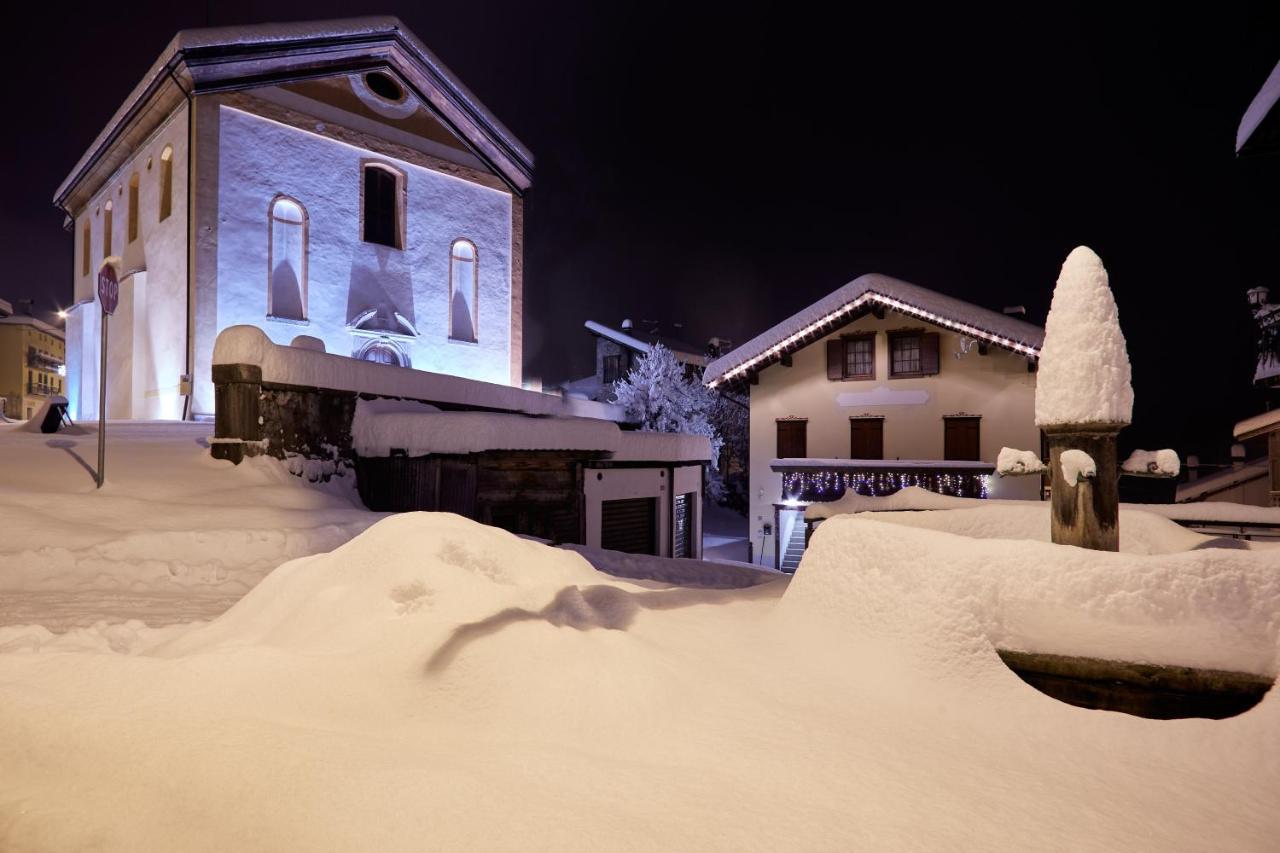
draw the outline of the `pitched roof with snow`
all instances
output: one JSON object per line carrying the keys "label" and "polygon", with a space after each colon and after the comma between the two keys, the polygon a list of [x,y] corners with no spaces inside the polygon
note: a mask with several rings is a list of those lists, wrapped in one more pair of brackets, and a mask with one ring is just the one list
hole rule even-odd
{"label": "pitched roof with snow", "polygon": [[1242,117],[1236,136],[1236,153],[1261,153],[1267,151],[1275,152],[1280,151],[1280,115],[1271,116],[1272,111],[1280,97],[1280,62],[1272,71]]}
{"label": "pitched roof with snow", "polygon": [[285,81],[367,70],[378,65],[394,68],[410,86],[416,96],[471,145],[475,153],[520,193],[532,184],[533,155],[397,17],[371,16],[346,19],[189,29],[176,34],[56,191],[54,205],[67,208],[69,198],[90,173],[115,170],[128,153],[114,150],[120,138],[140,139],[157,127],[187,95],[257,87]]}
{"label": "pitched roof with snow", "polygon": [[661,344],[673,353],[679,362],[701,366],[706,364],[706,356],[697,352],[696,348],[682,341],[657,335],[649,335],[647,341],[627,332],[618,330],[593,320],[587,320],[584,325],[591,333],[610,339],[620,345],[641,353],[648,353],[654,344]]}
{"label": "pitched roof with snow", "polygon": [[1011,316],[1000,313],[888,276],[873,273],[861,276],[707,365],[704,381],[712,385],[744,378],[750,371],[758,370],[803,347],[878,306],[897,311],[976,338],[1030,358],[1037,358],[1044,339],[1043,328]]}
{"label": "pitched roof with snow", "polygon": [[1236,424],[1233,431],[1234,438],[1238,441],[1245,441],[1280,429],[1280,409],[1275,409],[1251,417],[1241,421]]}

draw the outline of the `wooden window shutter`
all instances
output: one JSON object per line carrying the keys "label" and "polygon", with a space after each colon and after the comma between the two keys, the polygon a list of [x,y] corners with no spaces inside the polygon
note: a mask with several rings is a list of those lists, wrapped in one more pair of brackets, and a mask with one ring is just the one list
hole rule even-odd
{"label": "wooden window shutter", "polygon": [[777,424],[777,458],[803,458],[807,456],[807,422],[803,420],[779,420]]}
{"label": "wooden window shutter", "polygon": [[843,339],[828,340],[826,345],[827,359],[827,379],[835,381],[842,380],[844,376],[845,353]]}
{"label": "wooden window shutter", "polygon": [[934,375],[940,373],[940,359],[939,355],[940,347],[939,341],[940,337],[939,333],[933,332],[925,332],[921,337],[920,367],[922,375]]}

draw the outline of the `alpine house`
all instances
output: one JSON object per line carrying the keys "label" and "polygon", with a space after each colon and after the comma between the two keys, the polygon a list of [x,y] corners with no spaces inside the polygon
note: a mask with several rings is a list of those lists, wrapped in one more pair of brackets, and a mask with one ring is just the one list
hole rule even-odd
{"label": "alpine house", "polygon": [[748,390],[750,401],[750,526],[754,541],[784,569],[789,545],[794,559],[803,545],[802,509],[811,502],[837,500],[850,488],[862,494],[886,494],[911,484],[950,495],[1037,498],[1040,478],[993,478],[994,461],[1002,447],[1040,449],[1041,437],[1035,423],[1036,370],[1044,329],[1005,313],[995,312],[892,277],[867,273],[707,365],[704,381],[713,387]]}

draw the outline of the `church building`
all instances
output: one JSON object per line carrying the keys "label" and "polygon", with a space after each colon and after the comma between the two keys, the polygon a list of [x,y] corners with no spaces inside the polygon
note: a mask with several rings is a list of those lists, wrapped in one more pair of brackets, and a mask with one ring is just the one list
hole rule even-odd
{"label": "church building", "polygon": [[517,387],[522,383],[522,196],[531,185],[533,156],[401,22],[391,17],[376,18],[188,30],[177,34],[57,189],[54,199],[74,237],[74,303],[66,322],[67,393],[74,418],[97,419],[101,328],[95,281],[103,266],[111,264],[120,282],[118,306],[109,321],[107,340],[107,418],[187,419],[213,413],[212,354],[217,333],[231,325],[256,325],[277,345],[303,337],[330,353]]}

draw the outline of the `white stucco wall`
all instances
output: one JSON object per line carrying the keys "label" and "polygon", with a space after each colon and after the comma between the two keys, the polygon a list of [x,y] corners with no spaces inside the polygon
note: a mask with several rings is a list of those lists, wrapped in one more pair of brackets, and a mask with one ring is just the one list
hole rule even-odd
{"label": "white stucco wall", "polygon": [[[776,455],[777,419],[791,417],[807,418],[807,456],[814,458],[850,458],[850,416],[883,415],[884,459],[942,459],[944,455],[944,416],[964,413],[981,416],[980,449],[982,461],[993,463],[1002,445],[1040,452],[1039,430],[1034,425],[1035,374],[1028,372],[1026,359],[993,346],[985,357],[975,347],[958,359],[961,335],[891,312],[882,321],[868,315],[795,353],[790,368],[775,364],[760,372],[759,384],[750,387],[750,536],[759,543],[762,524],[774,522],[773,504],[782,498],[782,476],[769,468]],[[940,374],[921,378],[889,378],[889,349],[886,331],[922,327],[939,332]],[[835,381],[826,378],[826,341],[850,334],[876,332],[876,379]],[[1036,499],[1039,494],[1039,477],[1000,478],[992,476],[992,497]],[[773,537],[764,539],[763,554],[773,555]]]}
{"label": "white stucco wall", "polygon": [[[72,418],[97,419],[100,310],[96,295],[97,272],[108,259],[116,266],[120,280],[120,304],[108,324],[107,415],[113,418],[166,419],[182,417],[183,405],[180,378],[186,367],[187,217],[187,107],[182,106],[138,148],[74,217],[73,292],[77,305],[69,311],[67,323],[67,385]],[[159,220],[162,164],[161,155],[166,146],[173,146],[171,215]],[[128,243],[129,182],[135,172],[139,179],[138,238]],[[113,201],[111,255],[104,255],[105,203]],[[82,274],[84,253],[83,226],[88,221],[90,233],[88,274]]]}
{"label": "white stucco wall", "polygon": [[[322,339],[329,353],[351,355],[366,338],[353,335],[347,325],[357,314],[385,298],[416,327],[417,338],[398,341],[415,368],[505,384],[510,381],[512,203],[510,194],[299,129],[223,104],[217,107],[216,279],[201,271],[197,286],[216,288],[216,297],[207,304],[199,300],[197,326],[219,330],[238,323],[260,326],[275,343],[287,344],[299,333]],[[267,317],[269,206],[282,193],[303,204],[308,216],[307,321],[301,324]],[[405,174],[404,250],[362,242],[361,225],[362,161],[386,162]],[[451,244],[460,237],[475,243],[480,261],[476,343],[453,342],[448,335],[449,259]],[[197,365],[208,364],[213,340],[197,336]],[[213,321],[203,313],[215,311]]]}

